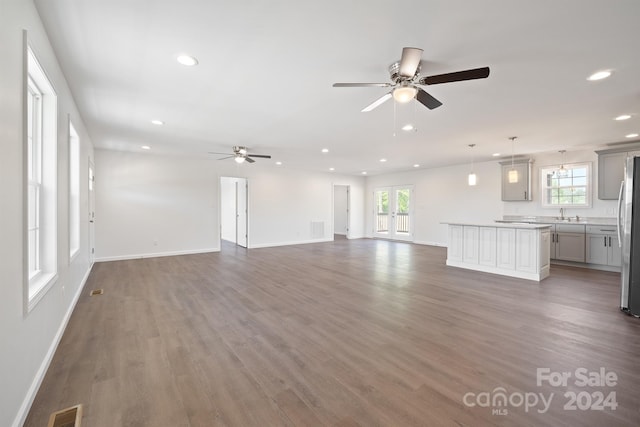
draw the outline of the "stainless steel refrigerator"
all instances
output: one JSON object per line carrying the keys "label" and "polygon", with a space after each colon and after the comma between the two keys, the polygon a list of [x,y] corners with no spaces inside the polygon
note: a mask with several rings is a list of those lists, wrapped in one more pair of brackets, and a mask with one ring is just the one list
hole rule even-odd
{"label": "stainless steel refrigerator", "polygon": [[621,279],[622,283],[621,302],[621,309],[629,314],[640,317],[640,157],[629,157],[626,162],[625,177],[620,190],[618,205],[618,232],[622,248],[622,270]]}

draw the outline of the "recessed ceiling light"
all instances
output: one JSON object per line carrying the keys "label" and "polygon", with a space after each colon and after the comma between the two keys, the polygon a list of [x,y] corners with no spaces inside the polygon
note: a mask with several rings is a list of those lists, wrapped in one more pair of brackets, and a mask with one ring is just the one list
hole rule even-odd
{"label": "recessed ceiling light", "polygon": [[388,160],[386,158],[382,158],[381,157],[380,162],[385,162]]}
{"label": "recessed ceiling light", "polygon": [[365,175],[368,173],[365,171],[363,171],[362,174]]}
{"label": "recessed ceiling light", "polygon": [[414,129],[414,128],[412,124],[406,124],[406,125],[402,127],[402,130],[406,131],[410,131]]}
{"label": "recessed ceiling light", "polygon": [[416,168],[420,167],[420,165],[418,164],[414,164],[413,167]]}
{"label": "recessed ceiling light", "polygon": [[616,116],[614,120],[619,121],[627,120],[631,118],[631,115],[627,114],[623,114],[623,115]]}
{"label": "recessed ceiling light", "polygon": [[164,122],[160,120],[155,119],[150,121],[152,122],[151,123],[155,125],[159,125],[159,126],[164,124]]}
{"label": "recessed ceiling light", "polygon": [[194,66],[198,64],[198,60],[194,57],[189,55],[183,54],[179,55],[176,59],[180,64],[187,66]]}
{"label": "recessed ceiling light", "polygon": [[604,79],[612,75],[610,70],[603,70],[601,71],[596,72],[589,76],[587,80],[591,81],[595,81]]}
{"label": "recessed ceiling light", "polygon": [[497,157],[501,155],[501,153],[493,153],[492,155],[493,157]]}
{"label": "recessed ceiling light", "polygon": [[334,167],[330,167],[329,169],[330,171],[334,171],[336,169]]}
{"label": "recessed ceiling light", "polygon": [[140,147],[145,150],[150,150],[151,148],[151,147],[147,145],[144,145]]}
{"label": "recessed ceiling light", "polygon": [[274,164],[278,165],[282,165],[282,162],[280,161],[278,161]]}
{"label": "recessed ceiling light", "polygon": [[639,134],[637,133],[632,133],[627,135],[626,134],[626,138],[635,138],[639,136]]}
{"label": "recessed ceiling light", "polygon": [[323,153],[328,153],[329,151],[329,149],[328,148],[324,148],[320,151]]}

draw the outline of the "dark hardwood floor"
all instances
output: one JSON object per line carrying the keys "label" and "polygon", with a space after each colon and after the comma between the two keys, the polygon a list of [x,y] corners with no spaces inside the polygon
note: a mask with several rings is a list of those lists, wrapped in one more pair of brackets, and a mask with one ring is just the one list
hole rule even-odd
{"label": "dark hardwood floor", "polygon": [[[220,253],[96,263],[28,417],[26,426],[45,426],[50,412],[79,403],[84,405],[83,427],[150,426],[625,426],[640,426],[640,320],[619,312],[619,274],[553,265],[550,277],[541,283],[445,267],[446,249],[379,240],[338,240],[334,242],[249,250],[226,244]],[[614,386],[584,386],[575,383],[577,368],[598,373],[601,367],[617,376]],[[572,373],[566,385],[537,384],[537,368]],[[502,392],[509,398],[505,405],[491,401]],[[599,396],[615,396],[616,410]],[[104,296],[89,296],[90,289],[104,288]],[[573,411],[564,407],[571,404],[571,392],[578,398]],[[541,399],[552,399],[546,411]],[[604,410],[591,407],[604,402]],[[532,404],[526,409],[521,398]]]}

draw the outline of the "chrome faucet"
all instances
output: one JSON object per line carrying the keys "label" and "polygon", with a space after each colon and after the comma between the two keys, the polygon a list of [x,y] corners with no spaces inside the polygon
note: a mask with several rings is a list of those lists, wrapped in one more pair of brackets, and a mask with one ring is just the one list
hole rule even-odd
{"label": "chrome faucet", "polygon": [[560,219],[564,219],[564,208],[560,208]]}

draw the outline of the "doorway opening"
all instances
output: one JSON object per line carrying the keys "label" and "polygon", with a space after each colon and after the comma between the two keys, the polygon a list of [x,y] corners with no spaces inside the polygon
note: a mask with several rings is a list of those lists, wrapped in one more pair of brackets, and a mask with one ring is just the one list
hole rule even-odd
{"label": "doorway opening", "polygon": [[220,225],[221,249],[231,245],[248,248],[249,237],[248,224],[248,180],[245,178],[231,177],[220,177]]}
{"label": "doorway opening", "polygon": [[334,233],[334,240],[345,239],[349,239],[349,218],[350,202],[349,200],[350,186],[346,185],[334,185],[334,225],[333,229]]}

